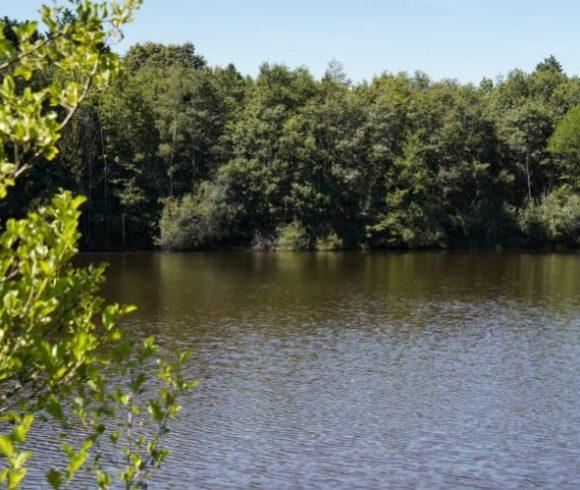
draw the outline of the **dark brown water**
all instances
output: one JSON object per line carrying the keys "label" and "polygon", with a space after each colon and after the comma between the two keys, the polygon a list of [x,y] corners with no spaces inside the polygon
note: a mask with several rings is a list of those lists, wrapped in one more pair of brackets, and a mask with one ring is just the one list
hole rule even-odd
{"label": "dark brown water", "polygon": [[135,335],[154,334],[168,347],[177,346],[193,351],[192,373],[201,381],[196,395],[185,404],[184,414],[170,440],[174,453],[153,488],[537,488],[580,488],[580,254],[542,254],[499,252],[432,252],[426,253],[139,254],[91,256],[111,263],[106,296],[141,306],[126,325]]}

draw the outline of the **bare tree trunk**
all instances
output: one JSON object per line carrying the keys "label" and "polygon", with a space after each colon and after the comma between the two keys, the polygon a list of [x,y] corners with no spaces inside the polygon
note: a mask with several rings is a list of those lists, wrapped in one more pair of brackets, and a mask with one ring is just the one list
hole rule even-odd
{"label": "bare tree trunk", "polygon": [[88,229],[88,237],[89,247],[92,249],[94,245],[93,242],[93,201],[92,197],[93,179],[93,156],[92,145],[88,146],[87,152],[88,176],[87,203],[87,214],[89,226]]}
{"label": "bare tree trunk", "polygon": [[108,176],[108,168],[106,156],[105,151],[104,140],[102,126],[99,121],[100,129],[101,142],[102,152],[102,156],[104,164],[104,196],[105,208],[107,208],[108,198],[107,178]]}
{"label": "bare tree trunk", "polygon": [[532,200],[532,190],[531,192],[532,184],[531,179],[532,173],[530,169],[529,152],[526,152],[525,163],[527,182],[528,196],[530,203]]}
{"label": "bare tree trunk", "polygon": [[174,157],[175,156],[177,133],[177,122],[176,120],[174,127],[173,135],[172,140],[171,152],[168,171],[170,183],[170,197],[171,195],[173,198],[174,192],[173,169]]}
{"label": "bare tree trunk", "polygon": [[102,123],[99,119],[100,136],[101,142],[101,148],[102,156],[104,167],[104,208],[103,217],[105,225],[105,234],[108,244],[109,238],[109,222],[108,193],[108,164],[105,151],[104,139],[103,132]]}
{"label": "bare tree trunk", "polygon": [[121,216],[122,237],[122,242],[123,250],[127,249],[126,248],[126,213],[123,212]]}
{"label": "bare tree trunk", "polygon": [[195,154],[196,148],[195,141],[192,146],[192,192],[195,187],[196,169],[196,165]]}

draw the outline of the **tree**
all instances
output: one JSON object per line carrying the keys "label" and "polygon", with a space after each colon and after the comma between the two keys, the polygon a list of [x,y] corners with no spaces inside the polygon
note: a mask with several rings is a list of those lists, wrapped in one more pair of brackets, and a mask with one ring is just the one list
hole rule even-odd
{"label": "tree", "polygon": [[[103,267],[75,268],[71,261],[77,250],[79,209],[84,199],[62,191],[49,204],[29,213],[24,219],[8,219],[0,236],[0,393],[0,479],[8,488],[18,488],[26,476],[28,460],[34,465],[34,454],[23,449],[29,433],[35,430],[35,418],[48,416],[64,427],[83,427],[84,440],[79,444],[63,439],[63,463],[47,473],[48,483],[56,489],[68,484],[82,467],[93,472],[100,488],[110,487],[114,478],[109,465],[116,465],[121,482],[129,489],[143,486],[151,470],[161,464],[168,454],[160,444],[169,422],[178,413],[177,396],[193,386],[181,376],[181,366],[187,356],[180,354],[175,363],[159,362],[159,390],[157,396],[148,400],[144,398],[145,368],[158,349],[151,338],[141,346],[122,339],[122,332],[116,323],[133,308],[106,304],[97,294],[103,279]],[[57,143],[64,127],[72,120],[91,87],[104,87],[119,68],[117,57],[102,46],[108,38],[117,36],[140,2],[129,0],[121,4],[75,2],[75,11],[62,22],[58,21],[62,9],[41,7],[41,15],[47,31],[42,38],[35,36],[39,25],[34,21],[11,28],[17,43],[4,36],[0,38],[2,82],[0,89],[0,197],[5,198],[11,187],[36,165],[36,159],[52,160],[58,152]],[[127,381],[126,388],[107,386],[106,366],[119,366]],[[112,447],[118,447],[120,459],[108,452],[106,464],[94,446],[103,437],[109,437]],[[57,72],[42,88],[31,85],[35,75],[56,67]],[[125,420],[124,431],[116,425]]]}
{"label": "tree", "polygon": [[146,67],[155,68],[162,70],[169,68],[176,67],[187,69],[200,69],[206,65],[204,58],[196,53],[194,45],[190,43],[186,43],[182,45],[166,45],[150,42],[143,44],[136,44],[130,48],[124,58],[125,64],[131,72],[136,72]]}
{"label": "tree", "polygon": [[329,81],[347,86],[351,84],[351,82],[348,78],[343,65],[337,59],[332,59],[328,64],[324,76],[322,80]]}
{"label": "tree", "polygon": [[564,183],[570,184],[576,191],[580,190],[580,104],[568,112],[557,125],[553,134],[550,138],[548,146],[548,150],[559,157],[559,163],[562,170],[560,179]]}
{"label": "tree", "polygon": [[550,55],[550,56],[546,58],[536,66],[536,71],[551,70],[562,73],[563,71],[562,65],[559,62],[554,55]]}
{"label": "tree", "polygon": [[552,124],[550,115],[545,105],[532,101],[528,101],[503,113],[500,128],[500,135],[506,143],[513,156],[515,170],[522,178],[527,199],[532,200],[539,192],[535,187],[534,182],[541,179],[542,166],[546,164],[546,142],[552,130]]}

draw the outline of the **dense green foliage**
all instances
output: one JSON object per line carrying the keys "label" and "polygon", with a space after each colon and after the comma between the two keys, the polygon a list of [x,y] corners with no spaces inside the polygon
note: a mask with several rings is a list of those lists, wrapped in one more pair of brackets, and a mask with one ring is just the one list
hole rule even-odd
{"label": "dense green foliage", "polygon": [[580,233],[576,204],[580,186],[580,78],[568,76],[554,57],[546,58],[531,74],[516,70],[495,82],[485,78],[478,86],[447,80],[432,82],[425,74],[381,74],[370,81],[352,85],[337,62],[330,63],[326,75],[318,81],[306,69],[264,64],[256,78],[242,77],[234,67],[210,67],[191,45],[167,46],[149,43],[132,47],[124,57],[125,75],[109,91],[97,93],[84,104],[60,143],[61,154],[49,172],[39,171],[0,211],[5,215],[20,212],[60,187],[71,188],[89,197],[82,223],[84,249],[133,249],[159,246],[164,249],[259,248],[352,248],[545,245],[578,245]]}
{"label": "dense green foliage", "polygon": [[[160,444],[179,408],[176,397],[194,386],[181,375],[181,366],[187,356],[179,353],[175,362],[153,361],[158,348],[151,338],[139,343],[124,340],[118,321],[133,308],[107,303],[97,295],[104,279],[102,267],[77,268],[71,262],[77,252],[79,209],[84,199],[62,191],[21,219],[8,218],[0,233],[0,484],[14,490],[26,482],[28,467],[43,467],[28,436],[42,437],[42,424],[60,434],[62,454],[59,463],[46,473],[47,483],[54,488],[68,487],[79,470],[95,477],[91,487],[107,488],[120,483],[126,488],[143,488],[152,470],[160,465],[169,453]],[[45,164],[57,156],[60,136],[92,86],[103,89],[119,70],[118,58],[104,45],[130,17],[141,1],[129,0],[123,3],[71,1],[72,12],[42,6],[41,15],[46,31],[40,36],[37,23],[0,23],[0,198],[4,206],[18,201],[18,191],[29,182],[39,185],[37,178],[49,169]],[[146,394],[146,382],[154,383],[153,394]],[[113,374],[119,383],[109,382]]]}

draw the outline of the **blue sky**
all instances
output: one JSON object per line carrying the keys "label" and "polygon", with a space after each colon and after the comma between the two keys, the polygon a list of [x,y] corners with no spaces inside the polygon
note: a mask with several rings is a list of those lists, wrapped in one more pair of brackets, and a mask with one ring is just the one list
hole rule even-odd
{"label": "blue sky", "polygon": [[[388,0],[146,0],[133,25],[126,29],[126,39],[120,47],[121,51],[132,43],[150,40],[167,43],[193,42],[212,65],[232,62],[244,73],[255,74],[260,64],[265,61],[308,66],[317,77],[323,73],[329,60],[335,58],[342,62],[349,77],[355,80],[367,79],[382,71],[421,70],[436,78],[456,78],[462,81],[478,81],[485,76],[493,77],[517,67],[529,70],[540,60],[551,54],[556,55],[568,73],[580,73],[580,2],[575,0]],[[41,0],[0,0],[0,14],[18,18],[31,18],[41,4]]]}

